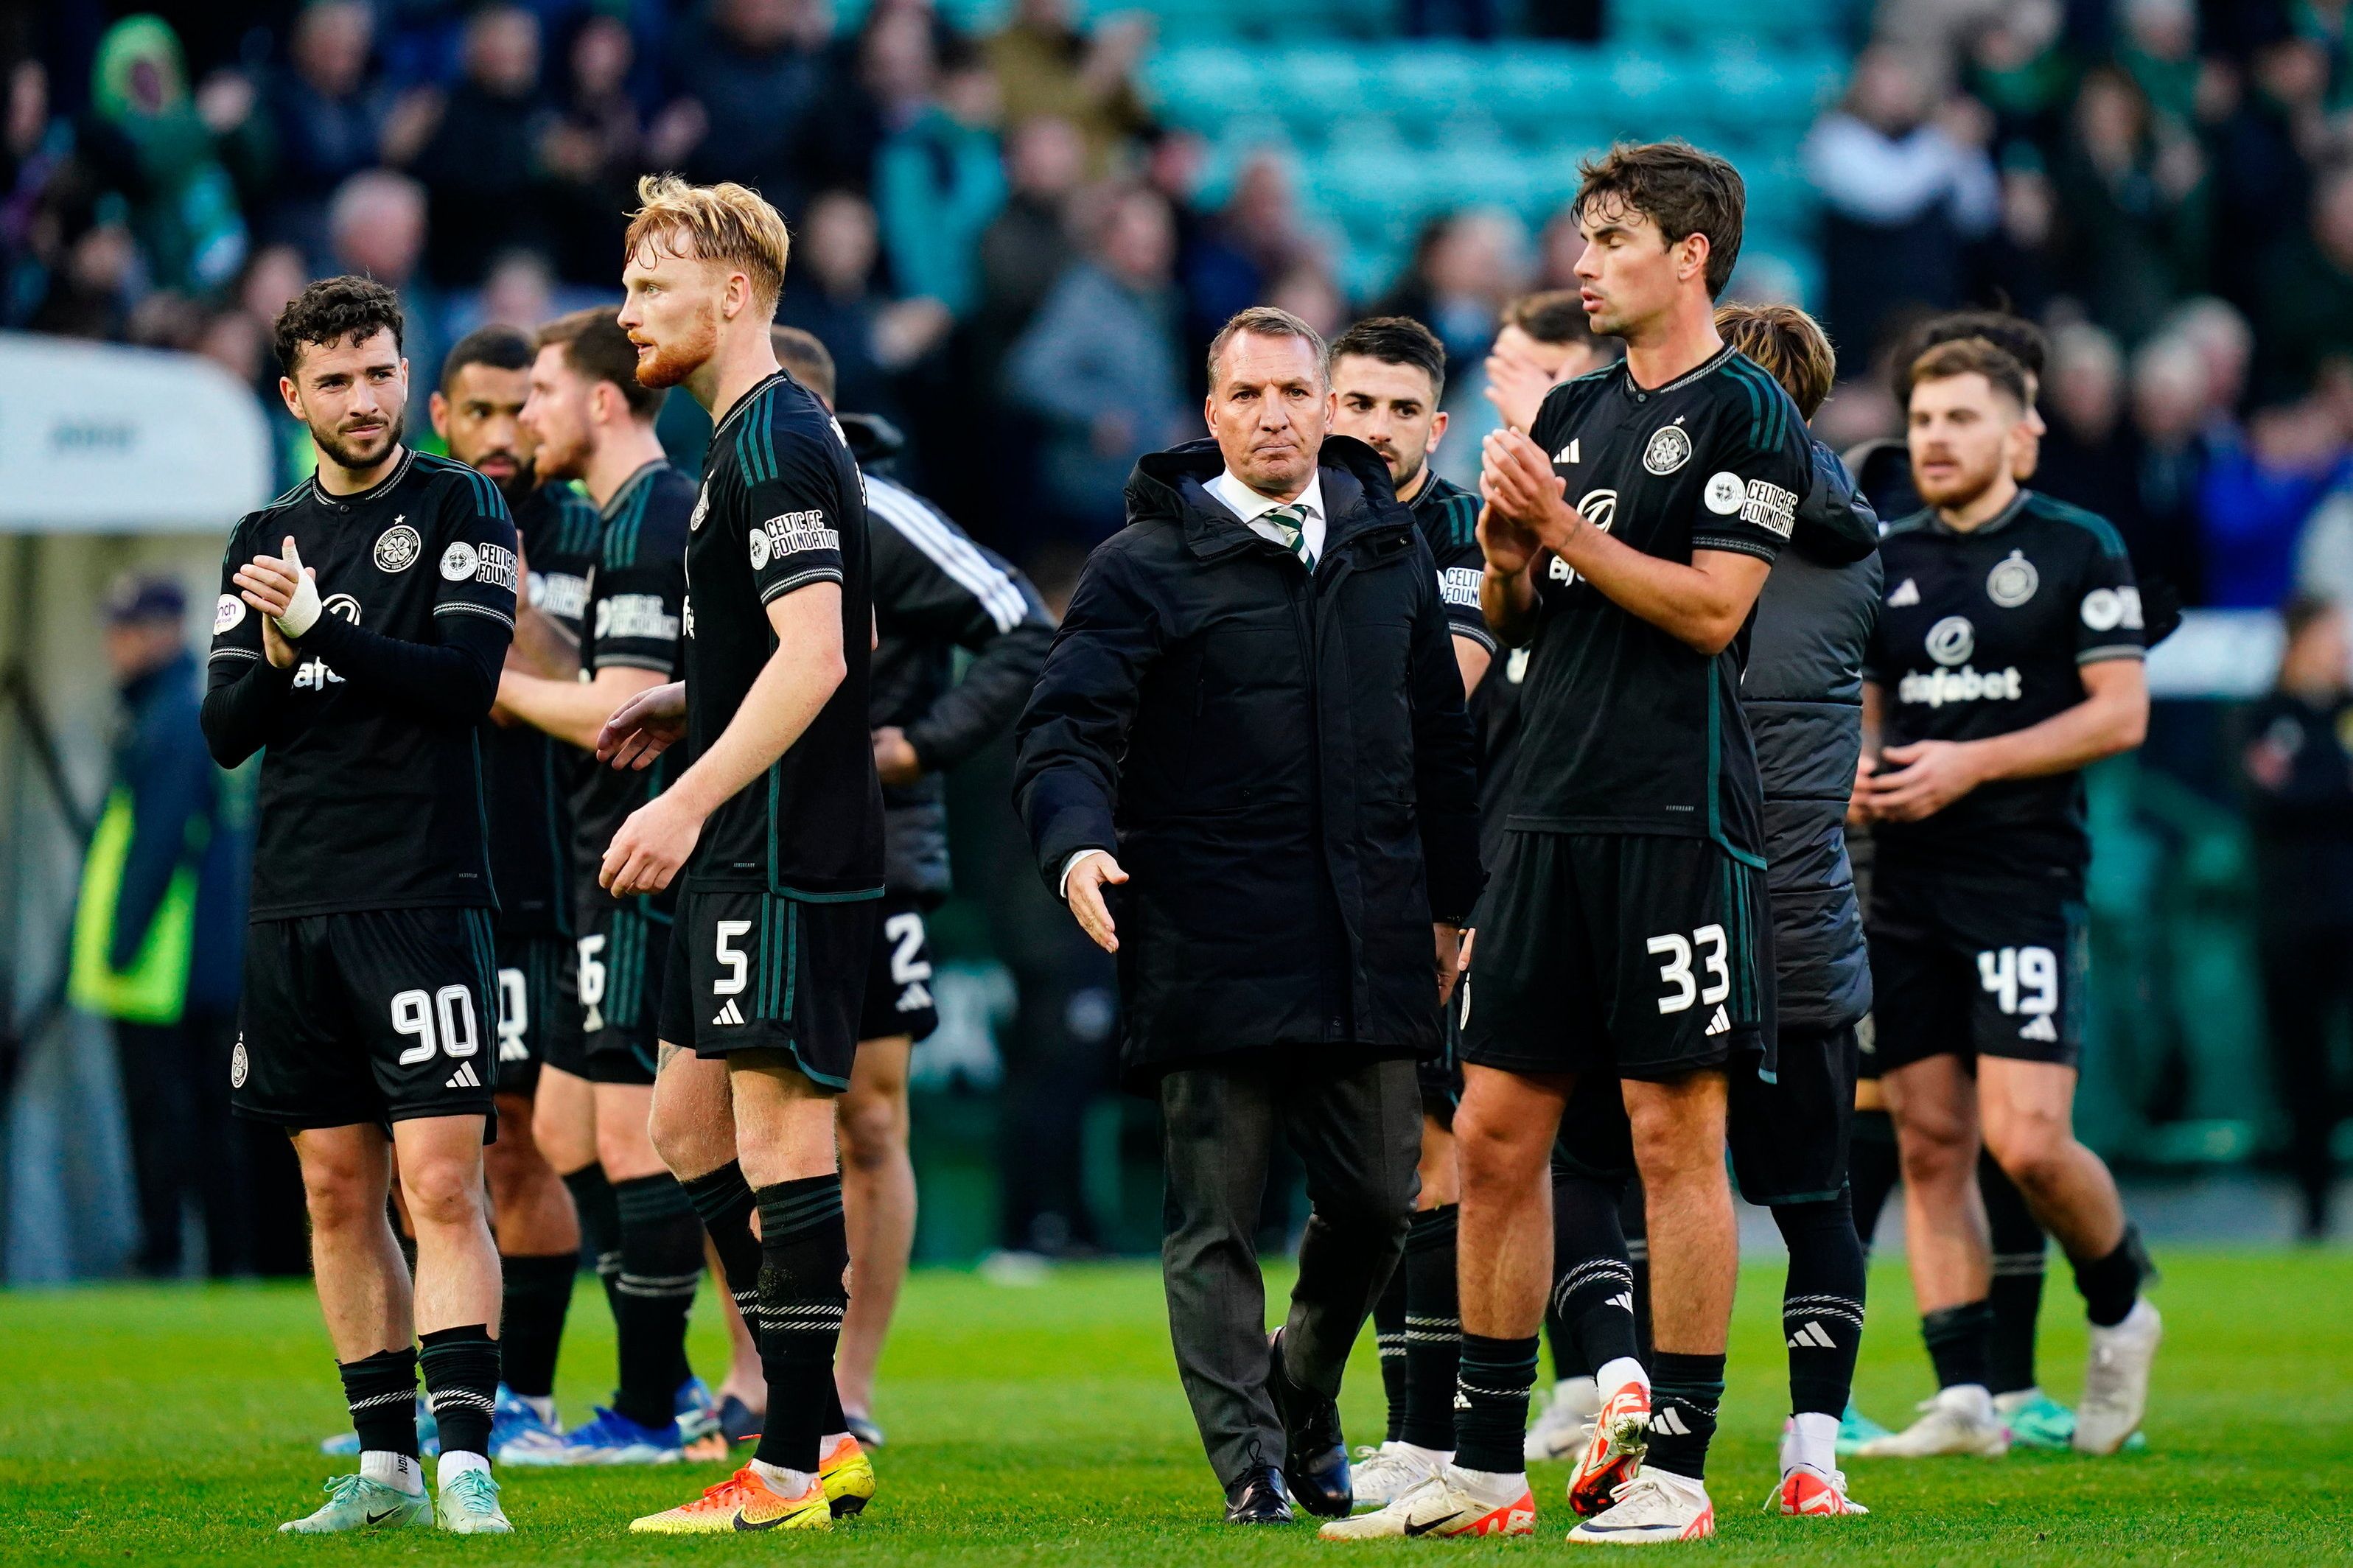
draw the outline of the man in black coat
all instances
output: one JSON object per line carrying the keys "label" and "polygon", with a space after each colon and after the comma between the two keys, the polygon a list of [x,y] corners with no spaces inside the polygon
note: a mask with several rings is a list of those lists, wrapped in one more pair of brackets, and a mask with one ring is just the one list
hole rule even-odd
{"label": "man in black coat", "polygon": [[[1207,418],[1214,438],[1144,458],[1127,486],[1127,526],[1092,552],[1019,729],[1016,796],[1045,874],[1092,938],[1117,955],[1124,1011],[1124,1068],[1132,1086],[1157,1085],[1167,1173],[1164,1268],[1179,1372],[1236,1522],[1288,1520],[1282,1481],[1315,1513],[1346,1515],[1352,1500],[1335,1402],[1348,1349],[1398,1258],[1416,1193],[1421,1113],[1412,1059],[1439,1048],[1440,1008],[1453,982],[1458,927],[1479,890],[1474,743],[1431,555],[1373,449],[1347,437],[1324,438],[1334,411],[1320,338],[1288,312],[1256,308],[1235,317],[1211,345]],[[1253,1237],[1276,1136],[1300,1154],[1313,1203],[1288,1321],[1268,1349]]]}

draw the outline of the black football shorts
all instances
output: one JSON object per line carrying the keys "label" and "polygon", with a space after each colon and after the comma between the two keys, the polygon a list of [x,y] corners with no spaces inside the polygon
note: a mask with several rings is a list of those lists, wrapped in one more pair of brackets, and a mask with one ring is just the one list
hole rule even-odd
{"label": "black football shorts", "polygon": [[2072,881],[2010,877],[1978,878],[1918,872],[1883,862],[1877,868],[1866,927],[1874,992],[1873,1054],[1880,1075],[1938,1055],[1985,1056],[2074,1066],[2080,1058],[2088,962],[2085,909]]}
{"label": "black football shorts", "polygon": [[496,938],[497,985],[497,1092],[528,1097],[534,1093],[541,1066],[550,1061],[561,1066],[575,1054],[578,1030],[574,943],[559,935],[501,935]]}
{"label": "black football shorts", "polygon": [[433,907],[324,914],[250,922],[246,948],[239,1037],[232,1055],[232,1105],[240,1115],[295,1129],[379,1124],[417,1118],[492,1113],[498,1064],[499,991],[491,912],[486,909]]}
{"label": "black football shorts", "polygon": [[[1748,1061],[1728,1071],[1726,1139],[1733,1173],[1742,1196],[1757,1205],[1829,1201],[1846,1188],[1854,1084],[1855,1040],[1853,1028],[1784,1030],[1778,1042],[1776,1075],[1769,1080]],[[1615,1184],[1636,1172],[1631,1135],[1619,1079],[1592,1076],[1577,1082],[1564,1110],[1552,1161],[1555,1169]]]}
{"label": "black football shorts", "polygon": [[877,907],[876,940],[869,964],[859,1035],[861,1041],[903,1036],[919,1042],[934,1034],[940,1024],[934,990],[934,972],[923,902],[915,894],[887,892]]}
{"label": "black football shorts", "polygon": [[823,900],[754,889],[689,888],[678,900],[661,1001],[660,1039],[713,1059],[757,1048],[788,1052],[805,1075],[822,1088],[839,1091],[849,1086],[880,922],[881,900],[875,896]]}
{"label": "black football shorts", "polygon": [[584,1047],[579,1074],[593,1082],[648,1086],[654,1082],[663,988],[671,939],[672,913],[643,897],[617,901],[594,886],[582,889],[577,905],[577,956]]}
{"label": "black football shorts", "polygon": [[1512,831],[1483,900],[1463,1011],[1461,1058],[1466,1062],[1522,1073],[1594,1073],[1615,1078],[1665,1079],[1750,1055],[1769,1055],[1774,969],[1763,874],[1707,839],[1658,835],[1582,835]]}

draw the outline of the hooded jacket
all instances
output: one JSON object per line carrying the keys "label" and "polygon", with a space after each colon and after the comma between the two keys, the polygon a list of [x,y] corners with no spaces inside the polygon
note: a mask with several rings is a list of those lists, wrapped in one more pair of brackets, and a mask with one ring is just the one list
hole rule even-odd
{"label": "hooded jacket", "polygon": [[1882,574],[1877,555],[1878,521],[1834,452],[1814,442],[1812,483],[1799,510],[1791,544],[1778,559],[1757,602],[1743,685],[1743,704],[1755,742],[1764,799],[1768,900],[1774,928],[1779,1026],[1827,1030],[1853,1023],[1871,1008],[1871,979],[1843,824],[1862,742],[1862,660],[1879,608]]}
{"label": "hooded jacket", "polygon": [[1131,1084],[1166,1068],[1231,1052],[1339,1046],[1386,1057],[1430,1053],[1440,1044],[1431,922],[1466,918],[1480,888],[1474,743],[1431,556],[1377,455],[1357,440],[1333,437],[1319,456],[1327,537],[1314,571],[1245,525],[1204,489],[1224,468],[1216,445],[1201,440],[1141,459],[1126,489],[1127,526],[1092,552],[1017,734],[1016,802],[1050,887],[1077,849],[1111,848],[1132,879],[1110,890],[1125,1020],[1124,1065]]}

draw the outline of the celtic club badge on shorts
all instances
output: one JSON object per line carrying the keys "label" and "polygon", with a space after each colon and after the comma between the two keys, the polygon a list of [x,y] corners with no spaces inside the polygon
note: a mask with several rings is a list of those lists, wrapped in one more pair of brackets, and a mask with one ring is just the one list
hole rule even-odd
{"label": "celtic club badge on shorts", "polygon": [[1679,425],[1670,425],[1662,427],[1653,434],[1644,451],[1643,466],[1651,475],[1663,477],[1682,468],[1693,455],[1693,444],[1686,431]]}
{"label": "celtic club badge on shorts", "polygon": [[233,1088],[243,1088],[248,1080],[249,1065],[246,1045],[240,1033],[233,1048],[230,1077]]}
{"label": "celtic club badge on shorts", "polygon": [[378,569],[388,574],[396,574],[406,570],[416,562],[421,552],[422,543],[420,535],[415,528],[397,521],[378,537],[374,548],[374,560]]}
{"label": "celtic club badge on shorts", "polygon": [[1986,585],[1987,594],[1995,605],[2006,608],[2020,607],[2032,598],[2039,586],[2039,573],[2020,551],[2013,551],[2008,557],[1995,565],[1989,573]]}

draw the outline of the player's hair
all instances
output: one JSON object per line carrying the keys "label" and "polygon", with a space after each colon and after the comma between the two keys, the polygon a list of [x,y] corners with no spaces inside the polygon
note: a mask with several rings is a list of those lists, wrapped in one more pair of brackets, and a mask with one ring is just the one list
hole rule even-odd
{"label": "player's hair", "polygon": [[1835,382],[1836,356],[1828,336],[1816,320],[1800,309],[1788,304],[1733,304],[1718,308],[1715,320],[1718,331],[1727,342],[1772,375],[1795,402],[1802,416],[1810,422],[1828,396]]}
{"label": "player's hair", "polygon": [[448,349],[441,366],[438,385],[446,396],[459,373],[470,365],[480,364],[509,372],[528,370],[533,354],[531,339],[515,327],[495,323],[475,329]]}
{"label": "player's hair", "polygon": [[1388,364],[1424,370],[1430,381],[1433,405],[1444,395],[1446,356],[1441,342],[1426,325],[1407,316],[1372,317],[1356,323],[1330,343],[1326,354],[1327,378],[1342,358],[1353,355]]}
{"label": "player's hair", "polygon": [[1710,298],[1720,294],[1732,274],[1741,247],[1745,208],[1745,182],[1730,162],[1678,139],[1652,142],[1616,144],[1606,153],[1581,161],[1578,169],[1582,183],[1571,208],[1582,219],[1612,204],[1653,221],[1667,244],[1672,245],[1697,232],[1710,242],[1704,279]]}
{"label": "player's hair", "polygon": [[780,364],[830,407],[835,404],[838,387],[837,365],[828,349],[815,334],[799,328],[786,326],[772,326],[770,333],[772,348]]}
{"label": "player's hair", "polygon": [[658,415],[666,395],[666,389],[647,387],[636,378],[637,348],[607,306],[575,310],[543,324],[536,333],[535,349],[561,346],[565,363],[574,373],[588,380],[608,383],[619,390],[633,418],[649,422]]}
{"label": "player's hair", "polygon": [[1286,337],[1303,341],[1311,351],[1319,375],[1327,381],[1325,340],[1308,322],[1290,311],[1272,306],[1250,306],[1235,314],[1220,328],[1209,344],[1207,358],[1208,384],[1213,394],[1219,384],[1219,366],[1222,353],[1232,338],[1242,333],[1264,337]]}
{"label": "player's hair", "polygon": [[625,239],[625,256],[635,257],[649,250],[657,255],[692,257],[742,268],[750,281],[755,304],[772,314],[781,289],[790,247],[790,237],[782,215],[755,191],[732,181],[698,186],[673,174],[641,176],[637,186],[641,206],[630,215]]}
{"label": "player's hair", "polygon": [[1905,390],[1907,405],[1910,394],[1923,383],[1977,374],[2023,408],[2028,404],[2026,373],[2016,358],[1993,342],[1981,338],[1965,338],[1937,343],[1915,359],[1910,366]]}
{"label": "player's hair", "polygon": [[1910,368],[1929,350],[1943,342],[1972,338],[1987,340],[2010,355],[2038,387],[2045,375],[2050,342],[2042,330],[2031,320],[1999,309],[1945,312],[1920,322],[1905,336],[1892,362],[1895,395],[1899,405],[1907,399],[1910,387]]}
{"label": "player's hair", "polygon": [[405,322],[398,297],[393,289],[364,276],[346,274],[313,281],[282,309],[273,322],[273,347],[283,374],[292,377],[304,344],[325,347],[346,342],[356,345],[382,331],[390,331],[397,351],[403,341]]}
{"label": "player's hair", "polygon": [[1583,344],[1593,340],[1579,292],[1574,289],[1552,289],[1524,295],[1507,303],[1503,314],[1504,324],[1516,327],[1534,341],[1554,345]]}

